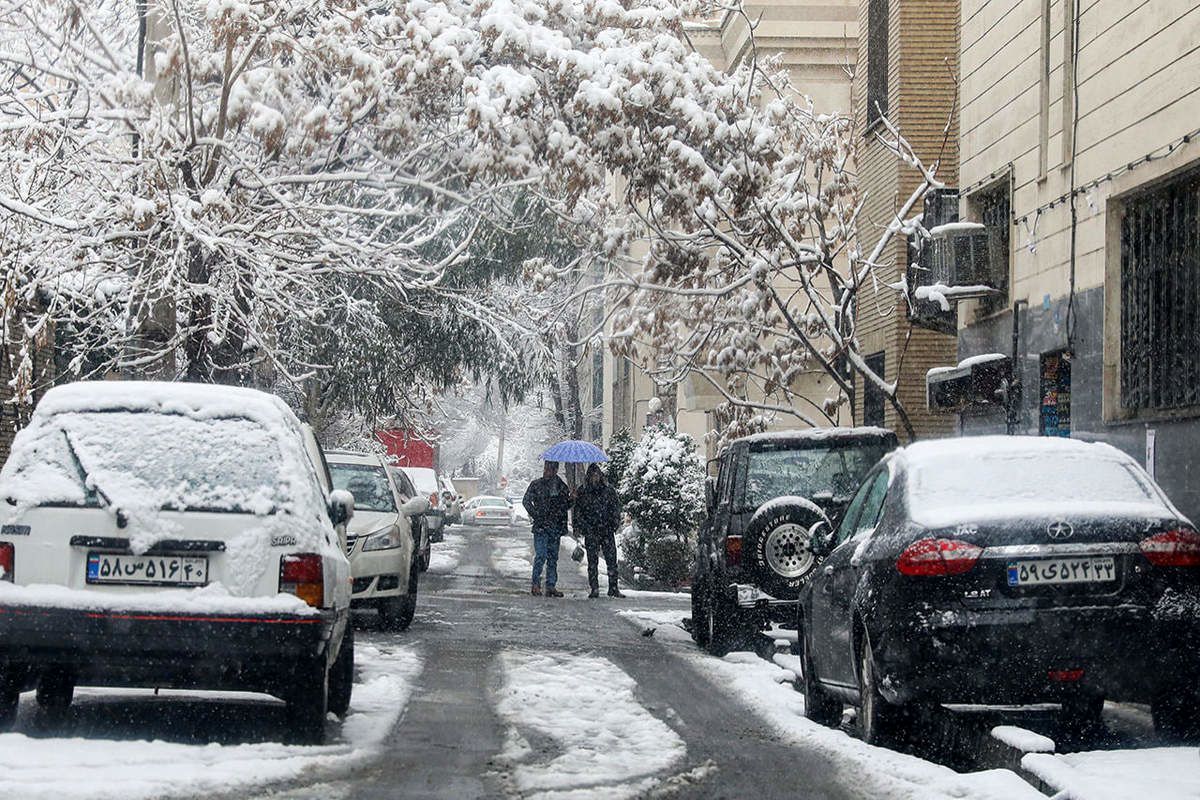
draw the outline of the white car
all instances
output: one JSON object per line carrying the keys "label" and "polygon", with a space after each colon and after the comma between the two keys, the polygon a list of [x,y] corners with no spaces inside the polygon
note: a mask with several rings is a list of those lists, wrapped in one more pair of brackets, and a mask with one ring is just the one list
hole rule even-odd
{"label": "white car", "polygon": [[275,695],[287,702],[289,738],[299,742],[322,742],[327,711],[347,712],[353,675],[353,641],[349,623],[351,571],[336,528],[353,516],[353,499],[344,492],[323,492],[323,468],[301,423],[279,399],[254,390],[191,384],[98,381],[51,388],[40,401],[28,426],[17,434],[0,479],[0,729],[14,722],[19,692],[34,686],[45,713],[64,714],[78,685],[139,686],[259,691]]}
{"label": "white car", "polygon": [[428,501],[422,496],[404,500],[381,458],[375,455],[342,451],[327,451],[326,455],[335,488],[350,492],[355,498],[355,515],[347,532],[346,553],[350,557],[352,581],[352,608],[377,608],[385,628],[397,631],[406,630],[412,622],[416,607],[420,569],[412,519],[428,511]]}
{"label": "white car", "polygon": [[505,498],[496,496],[488,496],[484,495],[474,497],[466,503],[463,512],[464,523],[471,525],[510,525],[513,521],[513,508]]}
{"label": "white car", "polygon": [[[422,573],[428,570],[431,560],[431,543],[429,531],[429,527],[426,523],[429,507],[426,497],[425,512],[418,516],[411,516],[409,520],[414,532],[414,541],[417,542],[416,549],[416,555],[419,569]],[[425,496],[416,490],[408,476],[400,467],[389,465],[387,469],[400,496],[401,501],[405,503],[412,499]]]}

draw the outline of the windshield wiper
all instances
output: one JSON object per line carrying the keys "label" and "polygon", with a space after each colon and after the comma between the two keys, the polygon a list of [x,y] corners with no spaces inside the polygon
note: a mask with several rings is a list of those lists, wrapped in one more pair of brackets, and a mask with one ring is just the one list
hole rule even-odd
{"label": "windshield wiper", "polygon": [[128,523],[128,517],[122,509],[115,507],[111,498],[96,482],[84,465],[67,431],[63,430],[64,440],[85,491],[93,493],[102,500],[105,507],[114,509],[118,529],[125,528]]}

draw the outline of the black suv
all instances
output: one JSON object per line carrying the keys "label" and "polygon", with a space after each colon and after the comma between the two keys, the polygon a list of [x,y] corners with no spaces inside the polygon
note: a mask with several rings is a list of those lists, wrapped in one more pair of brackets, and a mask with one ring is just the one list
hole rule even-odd
{"label": "black suv", "polygon": [[815,530],[834,526],[863,476],[898,444],[894,433],[878,428],[826,428],[759,434],[735,440],[717,459],[717,477],[708,481],[708,514],[700,532],[693,576],[692,629],[695,642],[718,656],[743,645],[772,622],[794,625],[800,586],[819,561],[808,545]]}

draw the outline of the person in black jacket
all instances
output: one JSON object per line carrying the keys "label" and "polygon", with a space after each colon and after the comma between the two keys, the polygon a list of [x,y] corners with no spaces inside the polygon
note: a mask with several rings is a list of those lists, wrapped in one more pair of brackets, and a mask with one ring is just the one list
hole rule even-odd
{"label": "person in black jacket", "polygon": [[598,570],[599,557],[602,552],[608,574],[608,595],[614,597],[625,597],[618,589],[618,565],[615,538],[621,519],[621,506],[616,491],[608,485],[603,473],[595,463],[588,468],[584,485],[577,493],[574,512],[574,526],[577,534],[582,534],[587,555],[590,591],[589,598],[599,597]]}
{"label": "person in black jacket", "polygon": [[567,485],[558,475],[558,462],[546,461],[544,465],[543,477],[531,482],[524,495],[522,502],[531,519],[535,553],[533,565],[531,594],[542,595],[541,576],[544,565],[546,580],[546,597],[563,597],[556,587],[560,536],[567,535],[568,512],[573,502],[573,497]]}

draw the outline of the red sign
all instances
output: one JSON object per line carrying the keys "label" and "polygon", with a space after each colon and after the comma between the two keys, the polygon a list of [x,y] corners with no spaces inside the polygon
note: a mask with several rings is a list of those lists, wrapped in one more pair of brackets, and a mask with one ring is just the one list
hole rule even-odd
{"label": "red sign", "polygon": [[376,430],[376,436],[385,447],[388,454],[396,459],[395,463],[399,466],[435,468],[435,449],[431,444],[423,439],[414,431],[402,429]]}

